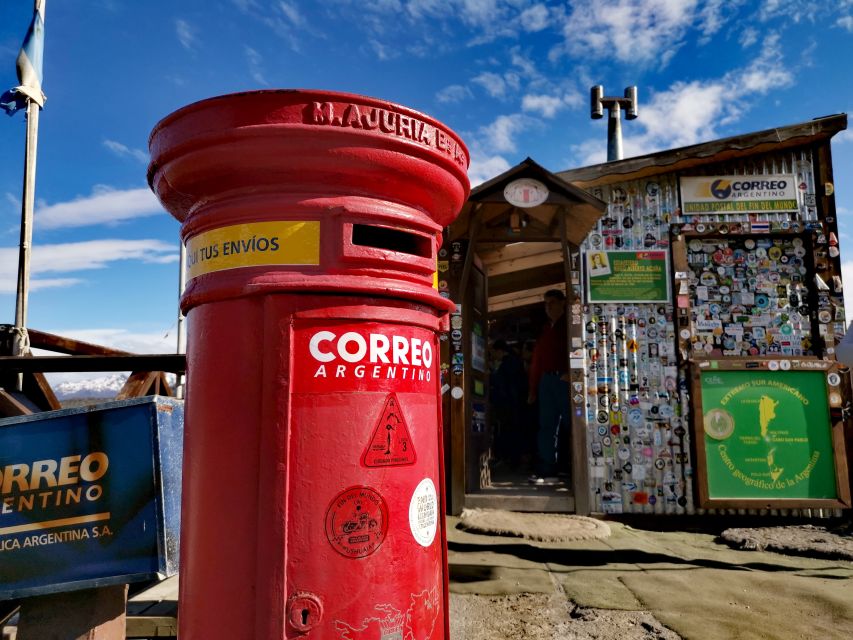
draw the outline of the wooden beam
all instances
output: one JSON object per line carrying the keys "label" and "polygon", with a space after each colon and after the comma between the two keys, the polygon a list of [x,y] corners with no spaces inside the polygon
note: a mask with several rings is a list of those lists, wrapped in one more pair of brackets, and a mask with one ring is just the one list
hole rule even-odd
{"label": "wooden beam", "polygon": [[535,233],[529,233],[523,232],[519,234],[512,234],[508,229],[497,228],[483,230],[479,236],[478,241],[483,242],[501,242],[507,244],[512,244],[520,242],[553,242],[558,239],[555,234],[539,231]]}
{"label": "wooden beam", "polygon": [[146,391],[154,384],[159,372],[149,371],[143,372],[134,372],[129,376],[116,396],[116,400],[122,400],[130,398],[140,397],[146,395]]}
{"label": "wooden beam", "polygon": [[31,415],[37,411],[37,406],[35,409],[24,402],[25,398],[19,398],[23,395],[19,392],[9,392],[4,389],[0,389],[0,416],[5,417],[10,417],[24,415]]}
{"label": "wooden beam", "polygon": [[128,616],[126,622],[126,638],[177,638],[177,619],[173,616]]}
{"label": "wooden beam", "polygon": [[133,372],[128,378],[122,388],[116,396],[116,400],[120,400],[151,395],[159,395],[172,396],[171,390],[162,371],[148,371],[144,372]]}
{"label": "wooden beam", "polygon": [[499,311],[533,304],[542,303],[544,293],[550,289],[557,289],[565,292],[565,283],[542,286],[522,291],[491,297],[489,298],[488,309],[490,313]]}
{"label": "wooden beam", "polygon": [[479,203],[472,213],[475,214],[479,209],[480,213],[479,216],[482,222],[487,225],[491,222],[503,215],[511,212],[515,208],[504,201],[501,205],[493,205],[488,207],[484,207]]}
{"label": "wooden beam", "polygon": [[552,251],[545,253],[540,253],[518,258],[490,264],[486,266],[488,277],[493,278],[508,273],[518,272],[523,270],[549,266],[555,264],[561,264],[562,258],[558,247]]}
{"label": "wooden beam", "polygon": [[28,397],[43,410],[53,410],[62,409],[61,405],[52,388],[43,373],[39,372],[32,372],[24,375],[24,384],[23,388]]}
{"label": "wooden beam", "polygon": [[583,370],[571,368],[571,353],[574,345],[582,335],[581,330],[580,300],[576,299],[573,286],[572,261],[572,251],[578,248],[571,246],[568,239],[567,224],[568,211],[564,211],[559,217],[559,225],[563,258],[564,277],[566,285],[566,322],[568,348],[566,369],[569,373],[570,380],[567,389],[570,412],[569,423],[570,432],[572,485],[575,502],[575,512],[580,515],[589,515],[590,509],[587,429],[584,417],[585,407],[575,407],[572,395],[571,383],[583,380]]}
{"label": "wooden beam", "polygon": [[72,355],[131,355],[130,352],[114,349],[33,329],[27,329],[31,348],[37,348]]}
{"label": "wooden beam", "polygon": [[484,264],[488,267],[493,264],[524,258],[530,257],[541,254],[549,254],[556,251],[559,255],[560,247],[560,243],[552,241],[534,243],[522,242],[510,244],[498,244],[496,248],[483,251],[482,249],[479,254]]}
{"label": "wooden beam", "polygon": [[555,173],[558,177],[581,188],[636,180],[660,174],[680,172],[703,165],[718,164],[743,157],[752,157],[764,153],[774,153],[788,148],[826,141],[847,126],[847,114],[839,114],[796,124],[660,152],[618,161],[584,167]]}
{"label": "wooden beam", "polygon": [[186,371],[186,359],[184,354],[146,354],[142,355],[104,355],[58,356],[0,356],[0,372],[20,371],[25,372],[72,372],[95,371],[164,371],[177,373]]}
{"label": "wooden beam", "polygon": [[117,585],[93,589],[88,589],[28,598],[21,601],[20,619],[17,636],[18,640],[41,640],[59,638],[66,640],[123,640],[125,636],[125,615],[128,585]]}
{"label": "wooden beam", "polygon": [[496,296],[514,292],[523,291],[548,284],[560,284],[565,282],[562,262],[558,262],[539,267],[506,273],[496,276],[491,276],[489,280],[489,292],[491,296]]}

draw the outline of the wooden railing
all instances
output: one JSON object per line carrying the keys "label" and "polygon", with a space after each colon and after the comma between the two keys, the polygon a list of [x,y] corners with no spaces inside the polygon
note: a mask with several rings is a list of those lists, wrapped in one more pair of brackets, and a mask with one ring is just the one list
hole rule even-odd
{"label": "wooden railing", "polygon": [[39,349],[66,355],[35,356],[31,355],[18,356],[12,355],[14,327],[0,324],[0,418],[58,409],[62,407],[44,374],[52,372],[84,372],[131,371],[130,375],[115,399],[123,399],[151,395],[174,396],[173,391],[167,381],[165,373],[183,374],[187,368],[184,354],[136,354],[32,329],[27,330],[31,349]]}

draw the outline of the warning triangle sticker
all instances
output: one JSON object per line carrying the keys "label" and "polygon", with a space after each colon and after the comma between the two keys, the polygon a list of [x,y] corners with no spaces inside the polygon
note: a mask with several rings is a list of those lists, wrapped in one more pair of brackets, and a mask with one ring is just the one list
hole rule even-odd
{"label": "warning triangle sticker", "polygon": [[408,428],[396,395],[392,393],[387,397],[370,441],[362,457],[362,464],[367,467],[401,466],[414,464],[416,460],[416,455]]}

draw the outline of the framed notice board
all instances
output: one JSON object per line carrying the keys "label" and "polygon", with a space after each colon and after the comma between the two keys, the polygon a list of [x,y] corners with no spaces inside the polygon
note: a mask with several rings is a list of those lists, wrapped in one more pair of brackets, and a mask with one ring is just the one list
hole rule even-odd
{"label": "framed notice board", "polygon": [[586,263],[587,297],[589,302],[668,302],[670,298],[670,279],[668,265],[668,252],[659,250],[612,251],[592,250],[585,253]]}
{"label": "framed notice board", "polygon": [[850,489],[843,431],[842,408],[849,398],[848,374],[840,374],[837,363],[813,359],[732,358],[724,360],[691,361],[694,408],[693,430],[700,506],[705,508],[850,508]]}

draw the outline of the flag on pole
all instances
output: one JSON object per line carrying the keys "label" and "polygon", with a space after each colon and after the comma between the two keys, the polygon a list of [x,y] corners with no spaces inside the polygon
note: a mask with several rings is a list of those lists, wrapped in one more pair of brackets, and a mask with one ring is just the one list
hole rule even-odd
{"label": "flag on pole", "polygon": [[43,107],[46,98],[42,90],[43,55],[44,41],[44,0],[35,0],[34,15],[17,58],[17,75],[20,85],[4,93],[0,98],[0,105],[10,116],[20,109],[26,108],[27,102],[31,100]]}

